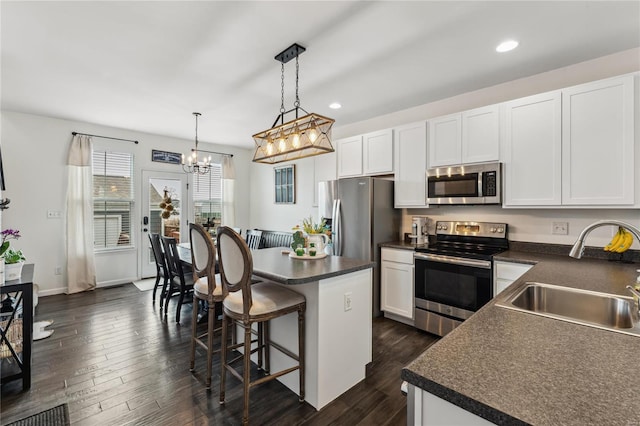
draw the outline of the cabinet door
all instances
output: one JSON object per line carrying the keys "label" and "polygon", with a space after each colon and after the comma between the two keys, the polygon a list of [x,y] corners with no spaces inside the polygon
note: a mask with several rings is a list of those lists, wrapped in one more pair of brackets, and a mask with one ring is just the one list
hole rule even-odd
{"label": "cabinet door", "polygon": [[426,178],[427,152],[426,122],[419,122],[409,125],[399,127],[394,130],[395,166],[394,189],[395,207],[426,207]]}
{"label": "cabinet door", "polygon": [[462,136],[461,159],[461,164],[494,161],[499,161],[499,110],[498,105],[493,105],[464,112],[462,112]]}
{"label": "cabinet door", "polygon": [[389,173],[393,173],[393,133],[391,129],[371,133],[363,135],[363,171],[365,175],[372,175]]}
{"label": "cabinet door", "polygon": [[338,154],[338,177],[361,176],[363,172],[362,149],[362,136],[357,136],[355,137],[338,140],[336,143]]}
{"label": "cabinet door", "polygon": [[336,153],[332,152],[333,153],[324,154],[313,157],[314,161],[314,173],[313,186],[314,184],[313,192],[314,196],[313,201],[313,206],[318,206],[318,183],[324,181],[336,180],[337,176]]}
{"label": "cabinet door", "polygon": [[413,319],[414,310],[413,306],[414,300],[414,269],[413,265],[385,261],[381,261],[381,310],[401,316],[406,318]]}
{"label": "cabinet door", "polygon": [[515,100],[504,104],[505,119],[503,129],[504,147],[502,160],[504,164],[504,206],[548,206],[561,204],[561,93],[556,91]]}
{"label": "cabinet door", "polygon": [[534,266],[533,265],[520,263],[498,261],[494,261],[494,297],[496,296],[519,278],[530,269]]}
{"label": "cabinet door", "polygon": [[634,205],[634,199],[634,83],[633,76],[628,75],[578,86],[562,90],[563,114],[562,134],[563,142],[562,160],[563,174],[562,201],[564,205]]}
{"label": "cabinet door", "polygon": [[430,168],[435,167],[460,164],[461,160],[461,136],[462,132],[461,123],[461,114],[455,114],[433,119],[428,121],[429,131],[429,150],[428,163]]}

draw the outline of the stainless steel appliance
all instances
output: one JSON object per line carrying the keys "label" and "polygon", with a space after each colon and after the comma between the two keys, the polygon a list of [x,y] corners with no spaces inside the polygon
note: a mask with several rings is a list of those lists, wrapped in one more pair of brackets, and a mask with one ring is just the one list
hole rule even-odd
{"label": "stainless steel appliance", "polygon": [[427,224],[428,226],[428,217],[422,216],[412,216],[412,232],[409,236],[412,242],[416,244],[423,244],[427,243],[428,237]]}
{"label": "stainless steel appliance", "polygon": [[490,300],[493,296],[492,256],[508,249],[507,224],[501,223],[466,222],[440,222],[436,223],[436,242],[426,247],[417,248],[414,255],[415,267],[415,327],[442,336],[450,332]]}
{"label": "stainless steel appliance", "polygon": [[431,168],[427,170],[428,204],[501,204],[501,162],[486,163],[448,167]]}
{"label": "stainless steel appliance", "polygon": [[336,181],[319,182],[319,216],[330,224],[332,232],[332,254],[342,256],[370,260],[376,263],[373,273],[373,284],[372,299],[374,316],[380,316],[380,252],[379,243],[398,240],[398,232],[401,222],[401,210],[394,209],[394,182],[386,179],[366,177],[340,179]]}

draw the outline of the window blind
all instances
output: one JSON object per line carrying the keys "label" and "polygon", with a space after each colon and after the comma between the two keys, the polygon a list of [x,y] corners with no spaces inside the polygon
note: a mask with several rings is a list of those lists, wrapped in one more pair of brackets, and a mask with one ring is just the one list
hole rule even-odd
{"label": "window blind", "polygon": [[208,174],[202,175],[194,174],[194,187],[192,192],[193,196],[195,222],[203,225],[216,227],[220,225],[222,208],[222,168],[221,164],[211,164],[211,168]]}
{"label": "window blind", "polygon": [[94,151],[92,159],[93,181],[94,229],[94,249],[105,249],[132,246],[131,223],[134,198],[133,183],[133,154],[125,153],[98,151]]}

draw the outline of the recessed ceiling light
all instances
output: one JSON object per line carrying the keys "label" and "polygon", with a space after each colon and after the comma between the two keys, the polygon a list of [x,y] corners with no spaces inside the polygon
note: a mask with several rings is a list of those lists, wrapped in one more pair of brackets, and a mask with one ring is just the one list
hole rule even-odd
{"label": "recessed ceiling light", "polygon": [[518,41],[512,40],[508,40],[501,43],[496,47],[496,51],[500,53],[506,52],[510,51],[514,49],[519,45]]}
{"label": "recessed ceiling light", "polygon": [[337,102],[334,102],[329,105],[329,108],[334,109],[339,109],[343,106],[341,104]]}

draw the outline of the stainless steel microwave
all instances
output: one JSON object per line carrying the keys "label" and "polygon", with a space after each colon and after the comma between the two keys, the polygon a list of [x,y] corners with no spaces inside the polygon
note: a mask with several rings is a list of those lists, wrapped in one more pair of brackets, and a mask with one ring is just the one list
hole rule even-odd
{"label": "stainless steel microwave", "polygon": [[427,170],[427,180],[428,204],[454,205],[459,204],[501,204],[501,184],[502,168],[499,162],[433,168]]}

